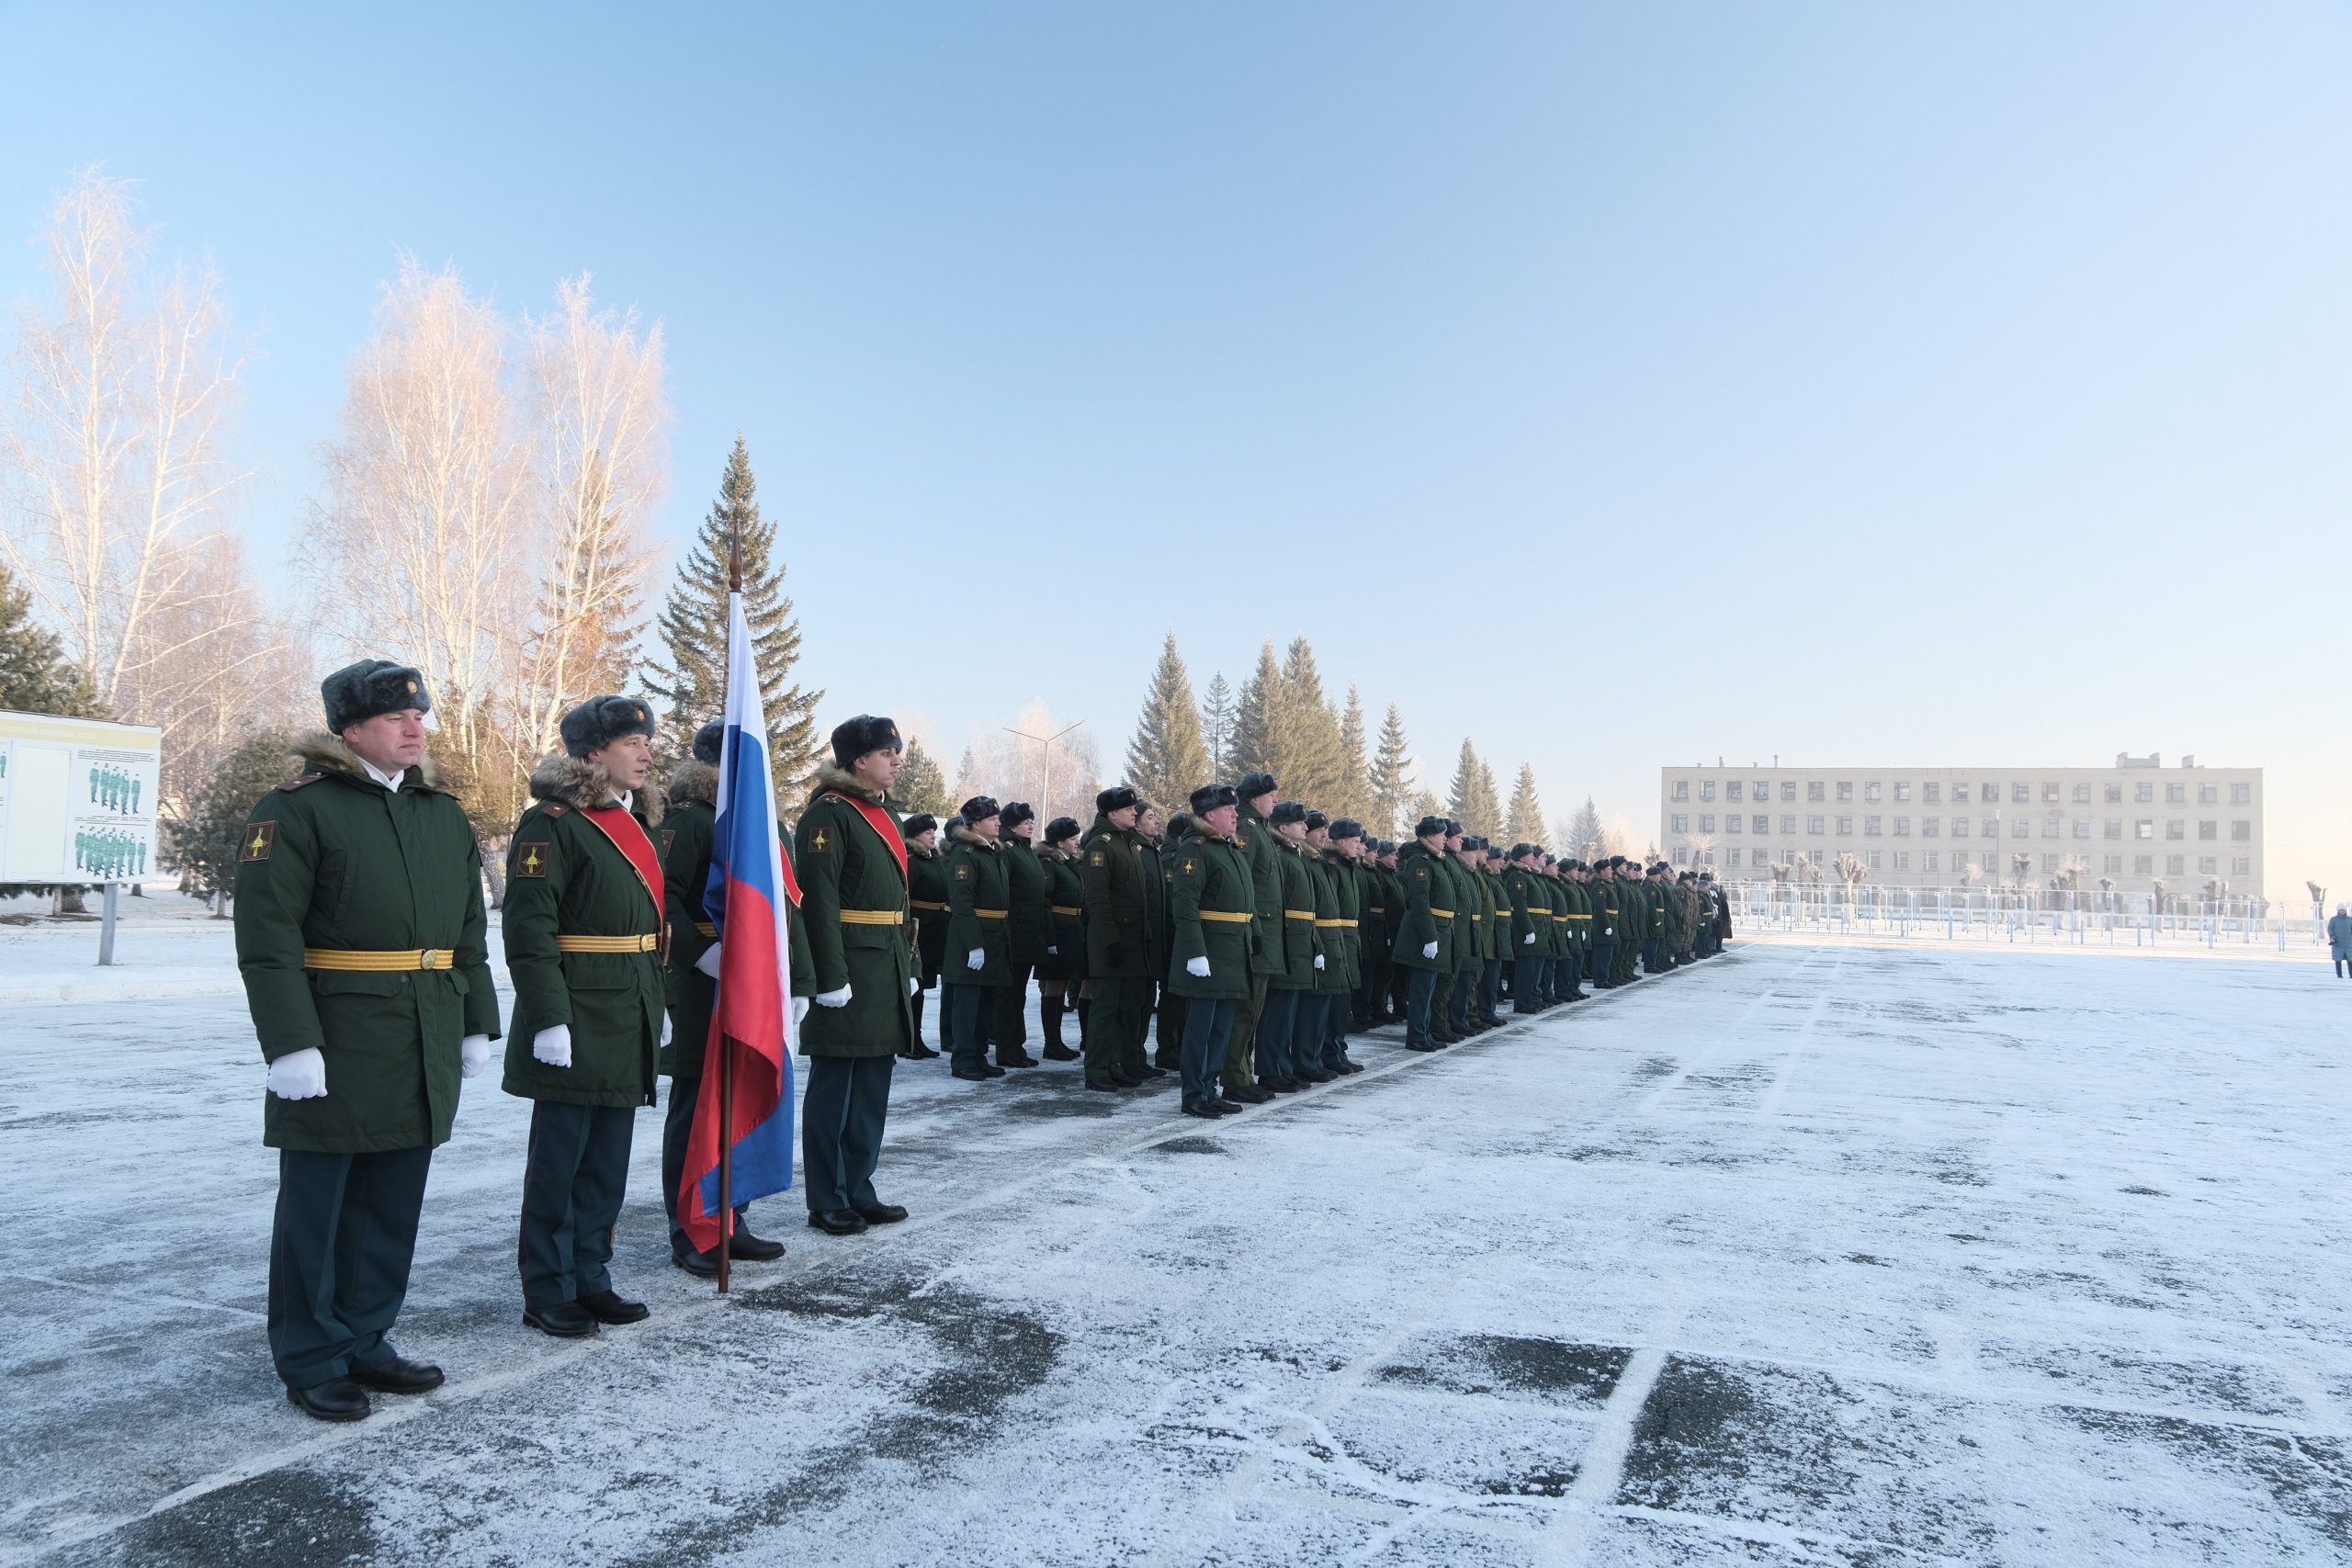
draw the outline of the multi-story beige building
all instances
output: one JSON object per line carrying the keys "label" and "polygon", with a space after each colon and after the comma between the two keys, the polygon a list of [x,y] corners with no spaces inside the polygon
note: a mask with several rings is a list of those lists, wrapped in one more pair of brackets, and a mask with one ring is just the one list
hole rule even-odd
{"label": "multi-story beige building", "polygon": [[2160,881],[2168,893],[2196,897],[2211,883],[2225,884],[2230,893],[2259,896],[2264,884],[2262,770],[2201,766],[2189,755],[2167,768],[2158,755],[2123,755],[2105,768],[1679,767],[1661,769],[1660,845],[1679,865],[1713,865],[1720,874],[1746,881],[1769,879],[1772,864],[1809,857],[1834,882],[1838,855],[1851,852],[1866,866],[1871,886],[1923,887],[2014,883],[2021,874],[2037,887],[2062,877],[2081,889],[2147,893]]}

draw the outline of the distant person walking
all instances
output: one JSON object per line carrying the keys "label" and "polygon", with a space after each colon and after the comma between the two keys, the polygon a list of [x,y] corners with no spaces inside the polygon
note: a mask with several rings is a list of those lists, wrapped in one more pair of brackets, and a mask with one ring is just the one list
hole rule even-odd
{"label": "distant person walking", "polygon": [[2352,966],[2352,912],[2344,905],[2339,905],[2337,911],[2328,923],[2327,930],[2335,973],[2339,978],[2346,976],[2348,966]]}

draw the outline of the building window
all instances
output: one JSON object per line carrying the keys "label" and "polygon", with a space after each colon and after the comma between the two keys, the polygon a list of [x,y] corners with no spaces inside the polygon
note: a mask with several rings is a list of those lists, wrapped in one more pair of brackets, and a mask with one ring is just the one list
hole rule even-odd
{"label": "building window", "polygon": [[1769,780],[1758,779],[1752,782],[1751,798],[1758,803],[1762,803],[1770,799],[1770,791]]}
{"label": "building window", "polygon": [[1864,784],[1864,801],[1871,803],[1881,802],[1883,798],[1883,784],[1877,781],[1870,781]]}
{"label": "building window", "polygon": [[1740,833],[1744,818],[1742,814],[1736,813],[1725,814],[1724,820],[1724,830],[1728,835]]}
{"label": "building window", "polygon": [[1826,817],[1819,815],[1814,815],[1807,818],[1807,832],[1814,835],[1820,835],[1826,832]]}
{"label": "building window", "polygon": [[1910,835],[1911,828],[1911,818],[1907,816],[1898,816],[1894,818],[1893,829],[1894,836],[1906,837]]}
{"label": "building window", "polygon": [[2249,805],[2251,801],[2251,783],[2233,783],[2230,786],[2230,805]]}
{"label": "building window", "polygon": [[2133,796],[2135,803],[2149,804],[2154,801],[2154,787],[2152,782],[2142,782],[2135,784]]}
{"label": "building window", "polygon": [[2219,804],[2219,795],[2218,786],[2211,783],[2200,783],[2198,787],[2198,804],[2208,805]]}
{"label": "building window", "polygon": [[2072,828],[2072,836],[2077,840],[2088,840],[2092,837],[2090,818],[2078,817],[2073,819]]}
{"label": "building window", "polygon": [[2153,855],[2138,855],[2133,858],[2133,874],[2144,876],[2153,874],[2154,860]]}
{"label": "building window", "polygon": [[1794,802],[1797,798],[1797,785],[1794,780],[1781,782],[1780,798],[1784,802]]}
{"label": "building window", "polygon": [[1853,798],[1853,784],[1849,781],[1838,781],[1836,797],[1839,803],[1850,803]]}
{"label": "building window", "polygon": [[1809,781],[1806,785],[1806,798],[1808,802],[1824,802],[1826,797],[1826,784],[1822,781]]}
{"label": "building window", "polygon": [[1997,804],[2001,798],[1998,783],[1985,783],[1980,785],[1979,797],[1983,803]]}
{"label": "building window", "polygon": [[1908,872],[1911,868],[1910,862],[1911,858],[1909,851],[1894,851],[1894,869],[1898,872]]}
{"label": "building window", "polygon": [[2165,857],[2166,868],[2166,875],[2183,875],[2186,871],[2186,857],[2179,854],[2170,854]]}
{"label": "building window", "polygon": [[1921,837],[1939,837],[1940,826],[1940,818],[1928,816],[1920,819]]}
{"label": "building window", "polygon": [[2048,839],[2055,839],[2061,836],[2063,818],[2052,817],[2044,819],[2041,825],[2041,837]]}
{"label": "building window", "polygon": [[1968,837],[1970,832],[1970,819],[1963,817],[1954,817],[1951,823],[1951,836],[1956,839]]}
{"label": "building window", "polygon": [[2112,874],[2120,874],[2122,870],[2123,856],[2110,853],[2104,856],[2104,872]]}
{"label": "building window", "polygon": [[2041,797],[2044,804],[2058,804],[2061,798],[2061,785],[2055,782],[2043,782]]}
{"label": "building window", "polygon": [[1911,786],[1907,782],[1898,782],[1894,784],[1894,799],[1898,803],[1904,803],[1912,800]]}
{"label": "building window", "polygon": [[2203,819],[2198,823],[2198,839],[2201,841],[2214,841],[2218,840],[2218,820]]}
{"label": "building window", "polygon": [[2013,781],[2011,788],[2011,799],[2014,804],[2030,804],[2031,799],[2031,788],[2029,783]]}
{"label": "building window", "polygon": [[2046,853],[2041,856],[2041,872],[2046,874],[2055,874],[2059,869],[2059,855]]}
{"label": "building window", "polygon": [[2245,842],[2251,841],[2251,822],[2247,819],[2235,819],[2231,822],[2231,838],[2233,841]]}
{"label": "building window", "polygon": [[2120,804],[2123,797],[2120,783],[2109,783],[2104,785],[2104,802],[2110,804]]}
{"label": "building window", "polygon": [[1925,852],[1922,858],[1923,863],[1922,870],[1931,874],[1939,872],[1939,852]]}
{"label": "building window", "polygon": [[1883,852],[1872,850],[1866,852],[1866,868],[1873,873],[1882,870],[1882,859]]}
{"label": "building window", "polygon": [[2218,869],[2218,857],[2210,855],[2199,857],[2199,874],[2205,875],[2216,875]]}
{"label": "building window", "polygon": [[2232,875],[2241,877],[2251,876],[2251,863],[2250,857],[2232,857]]}
{"label": "building window", "polygon": [[1715,780],[1705,780],[1701,783],[1700,793],[1700,798],[1703,801],[1713,801],[1715,797]]}
{"label": "building window", "polygon": [[1761,836],[1770,832],[1770,816],[1761,813],[1751,816],[1751,832]]}
{"label": "building window", "polygon": [[1726,785],[1726,799],[1731,802],[1740,802],[1743,798],[1743,781],[1729,781]]}
{"label": "building window", "polygon": [[1699,830],[1702,834],[1714,832],[1714,818],[1713,814],[1701,814],[1699,818]]}
{"label": "building window", "polygon": [[2123,825],[2121,819],[2109,818],[2104,820],[2103,830],[2103,837],[2109,840],[2120,840],[2123,835]]}
{"label": "building window", "polygon": [[1781,833],[1785,836],[1795,835],[1797,819],[1796,816],[1784,814],[1781,818]]}
{"label": "building window", "polygon": [[1679,802],[1688,801],[1689,797],[1689,780],[1677,780],[1672,783],[1670,793],[1670,799]]}
{"label": "building window", "polygon": [[2167,804],[2186,804],[2186,784],[2182,783],[2166,783],[2165,787],[2165,800]]}
{"label": "building window", "polygon": [[2027,818],[2019,817],[2013,821],[2011,837],[2018,839],[2029,838],[2031,834],[2032,824]]}
{"label": "building window", "polygon": [[2151,819],[2137,819],[2134,824],[2133,837],[2140,840],[2152,840],[2154,836],[2154,822]]}
{"label": "building window", "polygon": [[1865,816],[1863,822],[1863,832],[1865,836],[1876,837],[1882,835],[1882,817],[1875,815]]}
{"label": "building window", "polygon": [[1837,835],[1841,838],[1849,838],[1853,836],[1853,828],[1854,818],[1849,815],[1841,815],[1837,818]]}
{"label": "building window", "polygon": [[2186,839],[2186,820],[2175,818],[2166,820],[2165,836],[2167,840],[2182,840]]}
{"label": "building window", "polygon": [[2076,804],[2089,804],[2092,798],[2090,783],[2086,782],[2077,782],[2073,785],[2072,794],[2073,802]]}
{"label": "building window", "polygon": [[1688,833],[1688,814],[1671,814],[1669,821],[1669,831],[1675,833]]}
{"label": "building window", "polygon": [[1930,782],[1923,784],[1921,798],[1924,803],[1939,803],[1940,798],[1940,786],[1939,783]]}

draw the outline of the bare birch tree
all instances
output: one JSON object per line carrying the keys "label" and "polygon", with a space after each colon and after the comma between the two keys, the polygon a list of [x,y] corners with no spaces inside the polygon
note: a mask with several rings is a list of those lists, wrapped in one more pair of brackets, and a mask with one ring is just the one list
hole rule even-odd
{"label": "bare birch tree", "polygon": [[14,471],[17,501],[0,543],[103,706],[122,718],[146,719],[137,702],[141,684],[185,651],[186,630],[160,636],[155,623],[177,611],[206,553],[183,547],[208,527],[242,478],[224,463],[219,439],[234,405],[239,368],[215,273],[179,262],[161,274],[150,269],[151,231],[139,228],[132,184],[90,169],[79,175],[52,209],[38,240],[54,294],[22,318],[12,359],[17,395],[0,421],[0,462]]}

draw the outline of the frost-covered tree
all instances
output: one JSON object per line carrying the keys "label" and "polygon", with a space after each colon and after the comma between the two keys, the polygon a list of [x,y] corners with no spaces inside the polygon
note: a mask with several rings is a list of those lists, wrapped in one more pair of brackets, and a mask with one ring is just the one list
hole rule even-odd
{"label": "frost-covered tree", "polygon": [[1212,767],[1185,663],[1171,631],[1168,633],[1125,757],[1126,781],[1148,800],[1168,810],[1187,798],[1191,791],[1210,781]]}

